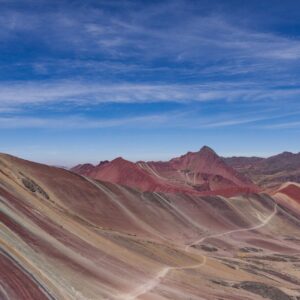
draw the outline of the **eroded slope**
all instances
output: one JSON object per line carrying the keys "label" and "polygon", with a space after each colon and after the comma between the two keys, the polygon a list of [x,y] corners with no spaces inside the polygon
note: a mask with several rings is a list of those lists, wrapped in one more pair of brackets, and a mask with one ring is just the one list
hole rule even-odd
{"label": "eroded slope", "polygon": [[10,156],[0,155],[0,193],[1,221],[0,240],[1,254],[0,259],[1,271],[0,299],[7,299],[158,299],[297,299],[300,295],[300,275],[299,271],[300,257],[299,215],[283,203],[277,204],[269,195],[257,194],[228,198],[217,196],[202,196],[190,194],[166,194],[154,192],[141,192],[118,185],[92,180],[64,170],[24,161]]}
{"label": "eroded slope", "polygon": [[96,166],[90,164],[78,165],[71,170],[74,172],[95,179],[119,184],[131,187],[142,191],[172,193],[185,193],[203,195],[215,195],[220,194],[230,196],[242,193],[258,191],[258,188],[247,178],[233,169],[209,147],[205,146],[197,152],[191,152],[165,162],[144,162],[142,161],[135,163],[126,160],[120,157],[109,162],[103,162]]}

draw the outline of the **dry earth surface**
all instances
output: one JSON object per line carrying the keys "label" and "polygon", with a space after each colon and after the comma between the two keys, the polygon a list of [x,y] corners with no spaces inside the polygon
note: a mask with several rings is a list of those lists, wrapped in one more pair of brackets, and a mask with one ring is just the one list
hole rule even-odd
{"label": "dry earth surface", "polygon": [[[203,185],[200,169],[206,167],[205,173],[210,174],[210,169],[205,165],[197,165],[197,172],[189,163],[195,158],[193,153],[187,157],[173,160],[171,168],[179,170],[186,168],[187,181],[192,183],[187,190],[170,189],[163,192],[163,188],[152,188],[148,191],[136,189],[115,183],[105,182],[73,173],[69,171],[23,160],[7,155],[0,155],[0,269],[0,300],[56,299],[163,300],[169,299],[206,300],[264,300],[300,300],[300,211],[299,184],[287,183],[270,194],[256,193],[237,194],[230,197],[203,194],[194,191],[197,180]],[[213,169],[220,176],[217,187],[227,185],[253,184],[220,162]],[[156,176],[171,177],[166,175],[169,170],[163,163],[160,169],[154,164],[140,164],[139,169],[149,174],[148,165],[153,170],[161,170]],[[176,187],[181,186],[183,174],[179,171],[176,180]],[[212,190],[214,180],[209,175],[206,180]]]}
{"label": "dry earth surface", "polygon": [[225,162],[239,172],[252,179],[253,182],[266,189],[275,189],[282,184],[290,181],[300,183],[300,153],[283,152],[283,153],[266,158],[254,157],[238,157],[224,158]]}

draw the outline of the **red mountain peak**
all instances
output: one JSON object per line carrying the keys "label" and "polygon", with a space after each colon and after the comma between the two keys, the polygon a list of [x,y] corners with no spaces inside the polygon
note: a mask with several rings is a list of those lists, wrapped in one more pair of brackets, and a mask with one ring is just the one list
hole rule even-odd
{"label": "red mountain peak", "polygon": [[83,174],[93,178],[129,186],[144,191],[182,192],[193,193],[227,193],[243,191],[254,190],[255,188],[251,181],[237,172],[225,163],[223,159],[218,156],[214,150],[207,146],[203,146],[198,152],[190,152],[166,162],[142,162],[134,163],[119,157],[109,162],[102,163],[92,169],[89,174]]}

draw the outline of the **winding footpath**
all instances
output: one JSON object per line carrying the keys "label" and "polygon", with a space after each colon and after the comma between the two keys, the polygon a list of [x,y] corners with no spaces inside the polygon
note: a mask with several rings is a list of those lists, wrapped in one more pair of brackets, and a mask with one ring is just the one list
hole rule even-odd
{"label": "winding footpath", "polygon": [[[201,263],[190,266],[176,267],[172,267],[168,266],[162,269],[155,277],[139,287],[130,293],[126,295],[122,295],[119,299],[128,300],[134,300],[143,295],[148,293],[161,283],[161,282],[171,271],[176,270],[181,270],[196,269],[205,265],[207,260],[206,256],[202,255],[203,260]],[[277,204],[275,203],[273,211],[263,222],[259,224],[252,227],[240,229],[233,230],[226,232],[212,235],[204,237],[186,246],[184,249],[186,252],[190,252],[191,247],[203,242],[207,239],[211,238],[220,237],[234,233],[250,231],[259,229],[267,225],[277,213]],[[153,193],[158,196],[162,199],[166,200],[158,194]]]}
{"label": "winding footpath", "polygon": [[[179,270],[183,270],[196,269],[201,267],[205,265],[207,261],[207,257],[201,254],[202,258],[202,262],[200,263],[188,266],[176,267],[166,266],[158,272],[156,276],[132,291],[130,293],[118,295],[115,299],[120,300],[134,300],[141,296],[146,294],[152,290],[159,285],[164,278],[172,271]],[[210,238],[220,237],[234,233],[241,232],[245,232],[259,229],[267,225],[277,213],[277,204],[275,203],[273,211],[265,220],[258,224],[252,227],[233,230],[221,233],[205,236],[194,242],[185,246],[184,251],[188,253],[191,252],[192,247]],[[86,177],[83,177],[88,181],[99,189],[100,189],[110,197],[116,205],[117,205],[133,220],[140,225],[146,230],[150,233],[157,234],[149,225],[143,222],[124,205],[120,203],[113,193],[105,187],[99,183]],[[158,193],[154,192],[153,194],[162,201],[165,205],[170,207],[177,215],[179,215],[192,225],[198,229],[202,229],[200,225],[179,209],[173,205],[166,199]]]}
{"label": "winding footpath", "polygon": [[186,251],[191,247],[196,245],[204,241],[209,238],[222,237],[220,236],[228,235],[233,233],[250,231],[259,229],[267,225],[274,216],[276,215],[277,211],[277,204],[275,204],[274,207],[272,214],[271,214],[261,223],[257,225],[252,227],[239,229],[233,230],[226,232],[212,235],[204,237],[196,241],[191,244],[187,245],[185,248]]}

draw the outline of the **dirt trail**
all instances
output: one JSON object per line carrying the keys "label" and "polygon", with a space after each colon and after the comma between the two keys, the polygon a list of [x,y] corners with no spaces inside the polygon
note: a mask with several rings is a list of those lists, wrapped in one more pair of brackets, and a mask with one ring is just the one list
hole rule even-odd
{"label": "dirt trail", "polygon": [[[155,277],[129,294],[123,295],[118,299],[131,300],[135,300],[140,296],[145,294],[149,292],[159,285],[164,278],[173,270],[182,270],[195,269],[201,267],[205,265],[207,260],[207,257],[203,255],[203,260],[200,264],[196,264],[191,266],[175,267],[166,267],[161,270]],[[218,237],[238,232],[242,232],[255,230],[263,227],[267,225],[277,213],[277,204],[275,204],[273,212],[261,223],[252,227],[248,228],[238,229],[218,234],[216,234],[204,237],[191,244],[186,246],[184,250],[188,253],[192,246],[193,246],[204,241],[209,238]],[[159,196],[156,192],[155,194]]]}
{"label": "dirt trail", "polygon": [[[123,300],[134,300],[143,295],[148,293],[161,283],[161,282],[171,271],[180,270],[196,269],[201,267],[205,265],[207,260],[206,256],[202,255],[203,260],[201,263],[188,266],[176,267],[167,266],[158,272],[156,276],[137,288],[131,292],[127,294],[123,294],[116,297],[116,299]],[[207,239],[216,237],[220,237],[234,233],[239,232],[243,232],[255,230],[266,226],[277,213],[277,204],[275,204],[273,212],[266,219],[260,223],[252,227],[233,230],[227,232],[216,234],[211,235],[203,237],[189,245],[185,246],[184,251],[189,253],[193,246],[205,241]],[[85,179],[108,195],[123,211],[137,223],[150,233],[157,233],[147,224],[143,222],[124,205],[120,203],[116,196],[108,189],[99,183],[85,177]],[[185,219],[191,224],[197,228],[202,229],[198,223],[193,220],[183,212],[179,209],[170,203],[163,197],[159,193],[154,192],[155,195],[172,209],[176,211],[176,213]]]}
{"label": "dirt trail", "polygon": [[207,260],[206,256],[203,256],[203,260],[201,263],[189,266],[177,267],[166,267],[161,270],[155,277],[129,294],[125,296],[122,296],[118,299],[127,300],[132,300],[136,299],[140,296],[145,294],[150,291],[154,288],[159,285],[162,279],[167,276],[170,271],[175,270],[180,270],[195,269],[200,267],[206,264],[206,260]]}
{"label": "dirt trail", "polygon": [[222,236],[238,232],[252,231],[253,230],[259,229],[267,225],[274,216],[276,215],[277,211],[277,204],[275,204],[274,209],[271,215],[270,215],[261,223],[252,227],[240,229],[233,230],[226,232],[218,234],[216,234],[204,237],[186,246],[185,248],[186,252],[189,248],[202,242],[209,238],[221,237]]}
{"label": "dirt trail", "polygon": [[171,267],[165,267],[152,279],[143,285],[138,287],[138,288],[126,296],[122,296],[118,299],[129,300],[133,300],[142,295],[145,294],[150,291],[160,283],[161,279],[165,277],[168,273],[170,271]]}

